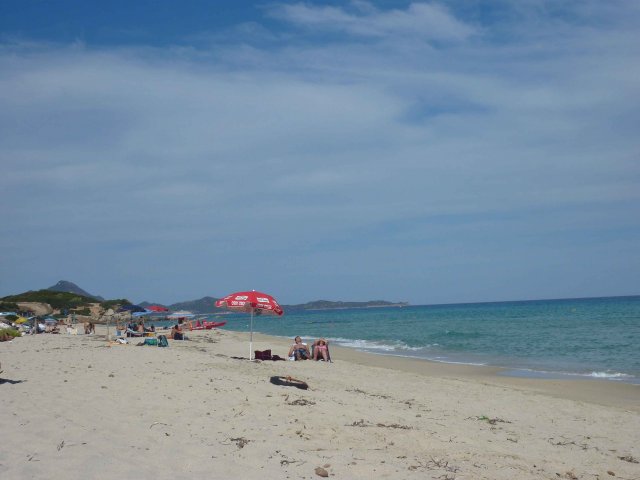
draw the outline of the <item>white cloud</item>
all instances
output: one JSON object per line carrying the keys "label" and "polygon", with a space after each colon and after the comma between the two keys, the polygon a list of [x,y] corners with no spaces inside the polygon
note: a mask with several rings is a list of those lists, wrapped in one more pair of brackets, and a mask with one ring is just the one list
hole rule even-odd
{"label": "white cloud", "polygon": [[[577,238],[586,233],[608,238],[611,230],[638,231],[638,139],[637,31],[613,10],[587,28],[567,21],[545,22],[530,10],[509,27],[508,41],[496,42],[489,24],[479,29],[441,5],[417,3],[403,10],[381,10],[361,1],[345,9],[293,4],[270,10],[277,18],[324,33],[333,27],[351,36],[385,39],[372,44],[355,37],[319,44],[299,33],[286,32],[283,45],[249,46],[249,33],[201,48],[96,48],[80,45],[6,45],[0,51],[0,183],[3,193],[0,247],[13,254],[9,270],[32,261],[62,275],[65,265],[82,263],[87,279],[98,268],[115,284],[114,278],[141,275],[139,268],[184,278],[171,300],[196,293],[214,265],[232,284],[251,274],[268,285],[277,275],[289,303],[309,300],[297,280],[287,281],[285,272],[308,272],[309,282],[322,282],[333,272],[336,291],[344,277],[379,278],[380,292],[394,288],[384,271],[419,282],[434,264],[453,279],[467,261],[483,269],[477,276],[492,274],[478,257],[500,260],[496,245],[509,246],[509,261],[521,257],[520,272],[543,261],[548,248],[518,249],[521,239],[542,232],[551,242],[563,222]],[[574,254],[565,244],[557,250],[577,265],[589,259],[586,246]],[[418,287],[407,297],[392,295],[397,299],[424,302]],[[102,295],[124,296],[134,285],[112,293],[85,285]],[[430,299],[456,300],[444,289],[430,295]],[[219,285],[201,294],[224,293],[226,285]],[[433,225],[437,218],[448,218],[448,225]],[[273,264],[286,265],[284,273],[276,273]],[[531,24],[544,30],[530,35]]]}
{"label": "white cloud", "polygon": [[380,38],[389,37],[413,37],[427,40],[448,41],[464,40],[475,32],[475,28],[458,20],[442,5],[427,3],[413,3],[405,10],[394,9],[385,11],[375,8],[370,2],[352,2],[351,7],[344,8],[325,6],[315,6],[303,3],[291,4],[281,4],[270,9],[270,13],[276,18],[290,22],[295,25],[324,32],[341,32],[349,35]]}

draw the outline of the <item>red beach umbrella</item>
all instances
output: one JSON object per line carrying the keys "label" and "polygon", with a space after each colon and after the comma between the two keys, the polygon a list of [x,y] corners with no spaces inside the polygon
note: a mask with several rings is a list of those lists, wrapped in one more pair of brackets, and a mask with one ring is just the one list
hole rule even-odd
{"label": "red beach umbrella", "polygon": [[272,296],[258,291],[253,291],[237,292],[226,296],[216,301],[215,306],[221,308],[225,308],[234,311],[239,311],[251,314],[250,331],[250,337],[249,358],[251,361],[253,353],[252,346],[253,324],[253,317],[264,314],[283,316],[284,311]]}
{"label": "red beach umbrella", "polygon": [[169,311],[169,309],[165,307],[157,305],[152,305],[145,308],[147,309],[147,310],[155,312],[165,312]]}

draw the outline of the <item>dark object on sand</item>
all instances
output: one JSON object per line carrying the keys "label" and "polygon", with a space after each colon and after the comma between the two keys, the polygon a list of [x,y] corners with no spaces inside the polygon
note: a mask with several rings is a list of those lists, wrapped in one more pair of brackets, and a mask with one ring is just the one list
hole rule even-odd
{"label": "dark object on sand", "polygon": [[272,355],[270,350],[271,349],[263,351],[257,351],[259,350],[254,351],[254,359],[257,360],[265,360],[280,361],[284,361],[285,359],[277,355]]}
{"label": "dark object on sand", "polygon": [[259,360],[271,360],[272,358],[271,349],[263,351],[255,350],[254,353],[254,359]]}
{"label": "dark object on sand", "polygon": [[18,384],[23,382],[23,380],[13,380],[0,378],[0,384],[6,384],[4,383],[13,384]]}
{"label": "dark object on sand", "polygon": [[326,469],[325,469],[322,467],[316,467],[315,470],[316,475],[320,476],[321,477],[328,477],[329,475],[329,474]]}
{"label": "dark object on sand", "polygon": [[309,388],[307,383],[301,380],[296,379],[289,376],[284,377],[280,376],[274,376],[270,378],[270,382],[275,385],[284,386],[290,386],[305,390]]}

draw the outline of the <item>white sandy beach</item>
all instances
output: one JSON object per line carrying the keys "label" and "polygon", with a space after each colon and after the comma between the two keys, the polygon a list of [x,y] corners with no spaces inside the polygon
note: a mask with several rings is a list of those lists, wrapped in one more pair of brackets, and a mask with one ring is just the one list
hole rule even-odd
{"label": "white sandy beach", "polygon": [[[494,370],[371,355],[332,347],[333,362],[251,362],[234,358],[248,355],[247,334],[224,331],[190,332],[190,341],[171,343],[169,348],[108,344],[99,329],[96,336],[35,335],[0,344],[2,414],[1,418],[0,479],[237,479],[321,478],[315,469],[322,466],[331,478],[358,479],[600,479],[609,478],[640,479],[640,387],[610,381],[521,379],[496,376]],[[285,356],[290,341],[258,335],[253,348]],[[273,385],[269,380],[273,375],[290,376],[307,381],[309,390]]]}

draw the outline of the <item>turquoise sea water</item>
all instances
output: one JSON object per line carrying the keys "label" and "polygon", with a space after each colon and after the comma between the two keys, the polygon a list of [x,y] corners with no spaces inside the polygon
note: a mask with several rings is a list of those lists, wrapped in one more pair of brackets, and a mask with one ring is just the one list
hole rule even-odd
{"label": "turquoise sea water", "polygon": [[[299,335],[309,340],[322,336],[339,345],[382,354],[412,357],[444,362],[500,366],[509,368],[512,374],[530,376],[562,376],[603,378],[640,384],[640,296],[624,297],[468,304],[314,311],[301,313],[286,313],[281,317],[262,316],[254,318],[253,331],[290,338]],[[249,316],[233,314],[225,316],[227,329],[240,331],[249,331]]]}
{"label": "turquoise sea water", "polygon": [[[560,376],[601,378],[640,384],[640,296],[603,298],[533,301],[362,309],[330,310],[286,314],[281,317],[262,316],[254,318],[254,332],[289,337],[298,335],[309,340],[322,336],[339,345],[381,354],[421,358],[434,361],[507,367],[512,375],[552,377]],[[249,331],[249,316],[225,315],[228,330]]]}

